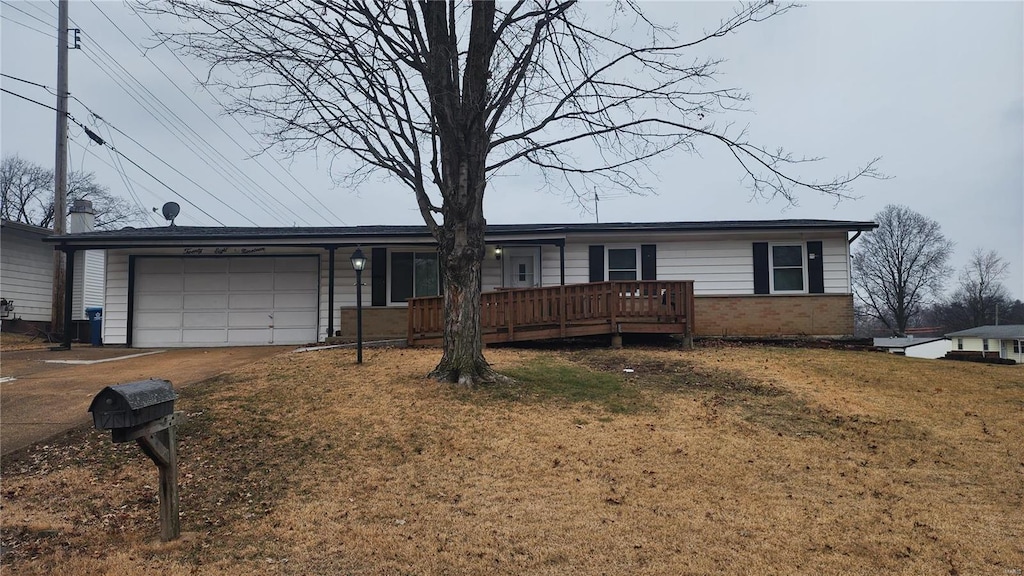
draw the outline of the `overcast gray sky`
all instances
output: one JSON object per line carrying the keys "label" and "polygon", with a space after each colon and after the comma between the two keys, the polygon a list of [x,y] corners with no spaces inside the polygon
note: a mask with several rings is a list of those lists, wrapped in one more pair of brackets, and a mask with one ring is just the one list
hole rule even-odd
{"label": "overcast gray sky", "polygon": [[[752,141],[826,159],[814,172],[839,175],[881,155],[880,169],[892,179],[857,182],[854,200],[841,201],[804,192],[796,205],[752,200],[729,153],[707,141],[698,156],[679,155],[656,162],[650,182],[659,194],[643,197],[609,193],[598,205],[601,222],[638,221],[804,218],[868,220],[887,203],[901,203],[937,221],[957,247],[952,265],[959,269],[975,248],[994,249],[1011,264],[1006,284],[1016,298],[1024,296],[1024,2],[952,3],[815,2],[716,42],[709,53],[726,58],[720,82],[749,91],[751,113],[742,116]],[[393,182],[371,181],[354,191],[333,184],[329,159],[310,155],[292,159],[263,155],[252,161],[259,127],[224,116],[218,104],[166,48],[139,49],[153,44],[146,24],[121,2],[71,1],[72,27],[82,27],[82,49],[70,52],[71,114],[170,186],[226,225],[296,225],[421,224],[412,194]],[[2,0],[0,38],[3,73],[54,88],[56,5],[48,0],[31,2]],[[496,178],[488,188],[484,209],[490,223],[594,222],[593,205],[585,209],[561,196],[543,191],[537,179],[513,171]],[[133,185],[129,192],[107,149],[91,144],[81,128],[71,128],[71,168],[95,172],[100,183],[150,209],[172,199],[182,204],[181,225],[216,225],[144,173],[125,163],[124,168]],[[55,112],[3,93],[0,103],[0,145],[4,151],[52,168]],[[733,9],[733,3],[657,2],[642,5],[656,22],[679,23],[682,32],[713,26]],[[53,106],[55,98],[49,90],[3,77],[1,86]],[[109,127],[113,125],[160,157],[155,157]],[[195,76],[203,76],[203,65],[185,59]],[[185,127],[185,123],[226,159],[221,159]],[[161,159],[209,191],[204,191],[162,163]],[[155,29],[173,24],[145,17]],[[106,121],[92,119],[85,105]],[[605,10],[594,2],[583,10]]]}

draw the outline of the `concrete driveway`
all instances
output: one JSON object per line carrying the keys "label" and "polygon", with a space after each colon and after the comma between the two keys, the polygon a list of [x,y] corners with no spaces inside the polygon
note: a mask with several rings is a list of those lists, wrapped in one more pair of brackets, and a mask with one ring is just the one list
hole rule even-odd
{"label": "concrete driveway", "polygon": [[0,453],[5,455],[31,444],[48,439],[91,420],[87,410],[92,398],[105,386],[149,378],[168,379],[176,389],[210,378],[268,356],[292,350],[294,346],[170,349],[161,351],[138,349],[77,347],[67,351],[53,352],[46,349],[3,351],[0,360]]}

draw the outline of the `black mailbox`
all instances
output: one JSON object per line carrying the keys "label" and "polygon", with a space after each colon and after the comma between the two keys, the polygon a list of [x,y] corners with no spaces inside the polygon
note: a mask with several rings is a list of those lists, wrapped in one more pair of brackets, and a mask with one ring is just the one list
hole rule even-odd
{"label": "black mailbox", "polygon": [[172,414],[174,410],[174,402],[177,396],[168,380],[151,379],[106,387],[97,394],[90,405],[89,411],[93,414],[94,424],[97,429],[116,429],[137,427]]}

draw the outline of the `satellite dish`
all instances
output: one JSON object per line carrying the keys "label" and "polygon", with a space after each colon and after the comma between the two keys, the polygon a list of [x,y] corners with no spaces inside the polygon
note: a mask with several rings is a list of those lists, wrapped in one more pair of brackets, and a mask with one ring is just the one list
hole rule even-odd
{"label": "satellite dish", "polygon": [[180,211],[180,206],[175,202],[168,202],[163,205],[162,210],[162,214],[164,218],[170,222],[169,226],[174,226],[174,220]]}

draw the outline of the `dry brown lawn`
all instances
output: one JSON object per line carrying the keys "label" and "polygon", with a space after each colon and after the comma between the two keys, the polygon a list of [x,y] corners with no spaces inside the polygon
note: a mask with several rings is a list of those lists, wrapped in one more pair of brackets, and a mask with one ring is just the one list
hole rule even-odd
{"label": "dry brown lawn", "polygon": [[0,357],[3,352],[22,350],[44,349],[55,344],[48,342],[45,338],[17,333],[4,332],[0,332]]}
{"label": "dry brown lawn", "polygon": [[[4,574],[666,574],[1021,574],[1024,569],[1024,367],[916,360],[877,353],[741,346],[703,348],[690,352],[668,349],[537,351],[491,349],[487,356],[499,369],[519,374],[523,387],[462,391],[422,378],[439,357],[436,350],[367,350],[364,365],[356,366],[351,349],[281,355],[183,391],[179,405],[191,418],[180,434],[182,539],[165,545],[157,542],[156,471],[134,445],[112,445],[105,434],[84,428],[3,461],[2,538]],[[561,385],[576,378],[593,386]]]}

